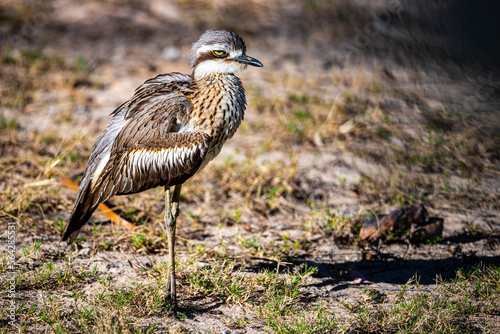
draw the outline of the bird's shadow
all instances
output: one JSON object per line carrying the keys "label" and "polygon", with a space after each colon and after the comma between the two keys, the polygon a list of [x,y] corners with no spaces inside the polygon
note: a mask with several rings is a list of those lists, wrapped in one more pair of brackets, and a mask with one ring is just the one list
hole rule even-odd
{"label": "bird's shadow", "polygon": [[500,256],[477,256],[473,253],[437,259],[408,259],[393,257],[367,260],[351,261],[340,263],[321,261],[314,261],[306,259],[298,259],[279,264],[271,261],[259,261],[245,268],[248,271],[257,273],[263,270],[277,271],[281,274],[294,271],[305,265],[316,268],[316,272],[311,276],[321,279],[309,286],[321,289],[340,289],[336,286],[342,286],[352,280],[347,275],[354,270],[361,272],[366,279],[372,282],[399,285],[403,285],[413,279],[417,279],[420,284],[435,284],[439,279],[448,280],[456,279],[458,270],[468,270],[479,265],[498,265],[500,261]]}
{"label": "bird's shadow", "polygon": [[[472,256],[464,258],[453,258],[417,260],[393,259],[351,261],[343,263],[320,262],[307,260],[298,260],[289,261],[285,264],[266,260],[261,260],[245,266],[245,272],[259,273],[265,271],[273,271],[283,274],[293,272],[304,266],[318,268],[312,276],[317,279],[312,283],[306,286],[299,298],[302,302],[311,303],[318,301],[326,294],[351,288],[359,285],[353,283],[351,279],[340,273],[355,269],[360,272],[370,281],[378,284],[395,285],[404,285],[414,278],[422,285],[433,285],[440,279],[449,280],[456,278],[458,269],[468,270],[479,264],[492,265],[500,263],[500,256],[490,257],[476,257]],[[225,302],[216,298],[208,298],[204,296],[193,296],[182,300],[177,310],[191,318],[197,315],[216,312]]]}
{"label": "bird's shadow", "polygon": [[212,298],[208,299],[204,296],[194,296],[182,300],[178,305],[177,310],[176,308],[176,313],[183,313],[192,318],[198,314],[203,314],[216,311],[225,303],[221,300],[217,300]]}

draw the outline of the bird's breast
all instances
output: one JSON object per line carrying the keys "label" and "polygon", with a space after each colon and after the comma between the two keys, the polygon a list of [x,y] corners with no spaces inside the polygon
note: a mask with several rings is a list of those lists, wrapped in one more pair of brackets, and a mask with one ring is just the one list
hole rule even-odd
{"label": "bird's breast", "polygon": [[193,117],[191,121],[195,124],[195,128],[206,133],[212,137],[219,137],[232,136],[243,119],[246,102],[243,89],[241,85],[231,80],[217,82],[202,88],[195,97],[193,104]]}
{"label": "bird's breast", "polygon": [[193,102],[193,120],[196,124],[194,127],[209,135],[212,139],[203,167],[211,160],[218,155],[224,143],[233,136],[244,117],[244,112],[246,104],[244,91],[240,81],[237,77],[233,76],[226,80],[218,80],[200,89]]}

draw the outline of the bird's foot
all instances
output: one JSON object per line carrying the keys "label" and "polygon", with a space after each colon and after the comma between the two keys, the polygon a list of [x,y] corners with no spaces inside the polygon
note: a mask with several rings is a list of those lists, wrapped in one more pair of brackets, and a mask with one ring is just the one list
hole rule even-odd
{"label": "bird's foot", "polygon": [[176,298],[172,298],[172,296],[170,295],[166,297],[166,299],[167,309],[169,314],[176,315],[177,313],[177,303]]}
{"label": "bird's foot", "polygon": [[169,312],[170,313],[176,315],[177,305],[176,293],[175,288],[172,292],[172,281],[170,277],[169,277],[167,281],[167,285],[168,289],[169,290],[165,299],[166,305]]}

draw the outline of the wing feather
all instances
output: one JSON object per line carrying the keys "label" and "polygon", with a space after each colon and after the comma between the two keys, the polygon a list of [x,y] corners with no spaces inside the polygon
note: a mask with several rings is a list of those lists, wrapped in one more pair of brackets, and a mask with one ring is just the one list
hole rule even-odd
{"label": "wing feather", "polygon": [[[122,104],[112,113],[113,119],[102,135],[96,141],[81,183],[75,206],[62,238],[73,243],[82,226],[88,221],[98,205],[114,195],[134,193],[158,186],[180,184],[189,178],[198,170],[208,149],[209,137],[198,132],[178,132],[180,124],[186,124],[190,117],[192,109],[189,99],[193,90],[190,76],[176,73],[161,75],[147,81],[137,89],[132,99]],[[191,154],[179,154],[189,150]]]}
{"label": "wing feather", "polygon": [[[168,186],[183,183],[198,170],[208,150],[210,139],[208,135],[197,132],[163,132],[160,127],[149,126],[140,132],[126,132],[130,129],[124,129],[122,137],[118,136],[115,147],[108,162],[93,184],[91,191],[95,195],[90,207],[93,207],[115,195],[136,193],[159,186]],[[130,140],[129,133],[134,133],[136,140]],[[122,138],[128,147],[118,143]],[[116,191],[111,191],[114,184]],[[141,132],[148,132],[147,136]]]}

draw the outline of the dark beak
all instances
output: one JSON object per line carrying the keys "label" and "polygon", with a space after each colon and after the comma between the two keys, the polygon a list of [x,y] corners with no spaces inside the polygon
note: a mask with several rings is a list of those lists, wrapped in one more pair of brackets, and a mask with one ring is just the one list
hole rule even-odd
{"label": "dark beak", "polygon": [[238,61],[238,62],[246,64],[253,66],[259,67],[263,67],[263,65],[261,62],[254,58],[250,57],[246,55],[242,55],[234,58],[230,58],[230,60]]}

